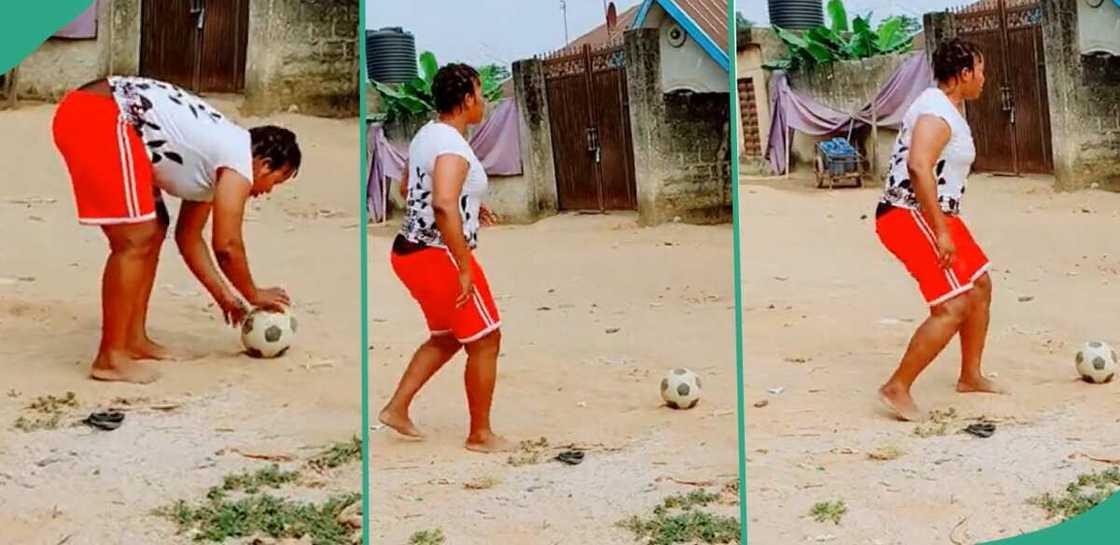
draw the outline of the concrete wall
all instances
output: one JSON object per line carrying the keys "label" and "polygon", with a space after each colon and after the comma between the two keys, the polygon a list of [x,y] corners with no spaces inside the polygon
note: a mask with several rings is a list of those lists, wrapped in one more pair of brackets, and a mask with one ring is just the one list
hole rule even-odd
{"label": "concrete wall", "polygon": [[715,223],[731,221],[730,145],[730,107],[727,93],[693,93],[685,91],[666,93],[662,87],[660,34],[658,30],[645,28],[626,32],[627,77],[636,174],[639,220],[644,226],[676,220],[692,223]]}
{"label": "concrete wall", "polygon": [[353,116],[358,114],[360,81],[359,50],[359,0],[250,0],[250,6],[244,111],[250,115],[264,115],[279,110],[296,109],[302,113],[326,116]]}
{"label": "concrete wall", "polygon": [[50,38],[19,64],[18,96],[23,99],[54,101],[60,99],[65,92],[93,80],[112,74],[136,74],[139,68],[140,18],[140,0],[101,0],[97,7],[97,39],[79,40]]}
{"label": "concrete wall", "polygon": [[1120,57],[1107,55],[1084,56],[1079,51],[1077,0],[1042,0],[1044,49],[1046,58],[1047,78],[1056,184],[1062,190],[1084,189],[1098,183],[1103,188],[1120,191]]}
{"label": "concrete wall", "polygon": [[669,41],[669,31],[676,23],[660,5],[655,4],[647,15],[643,27],[656,29],[660,32],[661,54],[661,86],[666,92],[684,90],[700,93],[711,93],[726,92],[728,84],[727,75],[690,35],[681,47],[673,47]]}

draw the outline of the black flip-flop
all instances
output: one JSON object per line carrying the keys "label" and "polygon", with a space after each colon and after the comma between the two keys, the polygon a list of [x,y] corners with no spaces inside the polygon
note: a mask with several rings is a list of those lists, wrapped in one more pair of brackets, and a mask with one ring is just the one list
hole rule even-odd
{"label": "black flip-flop", "polygon": [[123,412],[112,410],[92,413],[85,419],[82,422],[92,427],[106,431],[111,431],[120,427],[123,423],[125,416]]}
{"label": "black flip-flop", "polygon": [[585,454],[583,451],[568,450],[557,454],[554,459],[569,465],[578,465],[584,460]]}
{"label": "black flip-flop", "polygon": [[994,423],[986,422],[981,422],[967,426],[963,431],[974,436],[981,438],[989,438],[994,434],[996,427]]}

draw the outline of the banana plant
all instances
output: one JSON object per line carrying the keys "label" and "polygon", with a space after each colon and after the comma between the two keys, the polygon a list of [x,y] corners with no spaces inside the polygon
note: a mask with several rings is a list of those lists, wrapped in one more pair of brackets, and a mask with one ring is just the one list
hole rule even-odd
{"label": "banana plant", "polygon": [[830,20],[830,26],[818,25],[799,34],[776,26],[774,28],[777,35],[787,47],[787,55],[779,60],[765,64],[764,68],[775,70],[795,70],[799,68],[826,64],[839,60],[856,60],[887,54],[910,51],[913,36],[916,32],[913,23],[905,16],[892,16],[882,20],[877,28],[871,28],[871,14],[855,17],[849,26],[847,11],[842,0],[829,0],[826,7]]}
{"label": "banana plant", "polygon": [[[373,82],[374,87],[380,96],[380,109],[374,117],[378,120],[388,122],[399,120],[432,117],[435,112],[434,100],[431,91],[435,76],[440,66],[434,54],[426,50],[419,57],[419,75],[403,83],[392,85],[379,82]],[[503,66],[493,64],[482,67],[479,72],[483,96],[487,101],[492,102],[499,100],[502,94],[501,84],[509,77],[509,71]]]}

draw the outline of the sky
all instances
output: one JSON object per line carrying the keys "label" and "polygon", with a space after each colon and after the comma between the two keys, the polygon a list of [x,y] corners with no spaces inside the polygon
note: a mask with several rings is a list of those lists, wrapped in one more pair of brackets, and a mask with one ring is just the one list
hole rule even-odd
{"label": "sky", "polygon": [[[366,27],[372,29],[398,25],[415,36],[418,54],[426,50],[432,51],[440,63],[465,62],[476,66],[492,63],[510,65],[515,61],[554,50],[565,44],[561,0],[366,0]],[[609,0],[566,0],[569,39],[573,39],[605,22],[605,5]],[[619,14],[642,0],[614,0]]]}
{"label": "sky", "polygon": [[[845,6],[850,18],[872,12],[874,22],[891,15],[909,15],[920,19],[924,13],[943,10],[949,7],[968,5],[973,0],[926,0],[922,1],[908,0],[845,0]],[[737,10],[750,20],[761,26],[769,26],[768,17],[768,0],[737,0]]]}

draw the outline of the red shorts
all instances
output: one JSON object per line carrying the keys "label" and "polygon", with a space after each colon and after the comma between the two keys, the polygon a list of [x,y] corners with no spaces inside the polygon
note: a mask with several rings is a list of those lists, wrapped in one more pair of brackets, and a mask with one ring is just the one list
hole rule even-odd
{"label": "red shorts", "polygon": [[974,282],[988,270],[990,265],[988,258],[973,238],[962,220],[957,216],[947,216],[946,221],[956,251],[950,268],[946,269],[941,266],[932,229],[918,211],[896,207],[878,217],[876,228],[879,237],[884,246],[902,262],[908,271],[917,281],[922,294],[929,305],[937,305],[971,289]]}
{"label": "red shorts", "polygon": [[457,264],[449,251],[443,248],[430,247],[404,255],[391,254],[391,263],[394,271],[420,306],[432,335],[453,335],[460,342],[466,344],[482,338],[500,327],[500,318],[483,270],[472,254],[471,261],[473,276],[474,291],[467,304],[457,309],[455,303],[460,291]]}
{"label": "red shorts", "polygon": [[65,96],[58,107],[53,120],[53,138],[69,170],[75,198],[79,223],[105,225],[135,223],[151,220],[156,216],[152,168],[146,148],[134,129],[121,114],[114,99],[82,91],[72,91]]}

